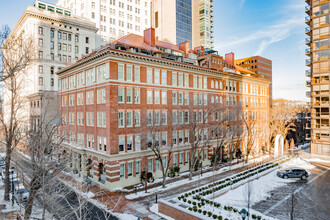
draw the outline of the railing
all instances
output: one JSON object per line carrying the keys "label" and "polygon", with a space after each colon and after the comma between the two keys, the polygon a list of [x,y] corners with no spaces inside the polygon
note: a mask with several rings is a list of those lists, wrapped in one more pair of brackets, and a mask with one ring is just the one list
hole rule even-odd
{"label": "railing", "polygon": [[308,23],[310,22],[310,16],[306,16],[305,18],[305,22]]}
{"label": "railing", "polygon": [[305,61],[306,65],[311,65],[311,61],[308,59],[306,59],[306,63]]}
{"label": "railing", "polygon": [[310,35],[311,30],[310,27],[306,27],[305,30],[305,34]]}
{"label": "railing", "polygon": [[305,70],[305,75],[308,77],[312,76],[311,75],[311,71],[309,70]]}
{"label": "railing", "polygon": [[305,48],[305,54],[310,55],[311,51],[308,47],[306,50]]}
{"label": "railing", "polygon": [[311,42],[309,37],[307,37],[306,39],[305,37],[305,42],[306,44],[310,44]]}
{"label": "railing", "polygon": [[311,11],[310,10],[310,5],[306,5],[305,8],[305,12]]}
{"label": "railing", "polygon": [[306,82],[306,86],[311,86],[311,81],[309,80],[307,81]]}
{"label": "railing", "polygon": [[311,96],[311,92],[310,91],[306,91],[306,97],[310,98]]}

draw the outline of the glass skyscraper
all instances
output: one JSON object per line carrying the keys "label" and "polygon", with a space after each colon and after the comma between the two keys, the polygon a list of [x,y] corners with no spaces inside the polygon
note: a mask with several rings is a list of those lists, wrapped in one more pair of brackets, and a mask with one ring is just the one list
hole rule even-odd
{"label": "glass skyscraper", "polygon": [[179,44],[185,41],[188,41],[190,45],[191,48],[192,44],[192,0],[176,0],[176,43]]}

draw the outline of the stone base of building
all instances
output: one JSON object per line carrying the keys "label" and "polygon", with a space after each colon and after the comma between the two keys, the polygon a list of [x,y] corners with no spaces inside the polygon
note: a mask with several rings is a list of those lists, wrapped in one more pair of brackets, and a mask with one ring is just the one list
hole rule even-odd
{"label": "stone base of building", "polygon": [[161,200],[160,201],[158,204],[158,212],[159,212],[172,218],[178,220],[201,220],[201,218],[199,218],[196,216],[194,216],[186,212],[184,208],[179,207],[179,206],[176,208],[170,205],[167,201]]}

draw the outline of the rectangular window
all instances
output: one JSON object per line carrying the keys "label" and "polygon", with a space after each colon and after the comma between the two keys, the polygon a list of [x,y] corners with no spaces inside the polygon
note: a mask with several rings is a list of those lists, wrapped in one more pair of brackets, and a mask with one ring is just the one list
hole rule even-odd
{"label": "rectangular window", "polygon": [[164,132],[162,134],[162,146],[166,146],[167,144],[167,134],[168,133]]}
{"label": "rectangular window", "polygon": [[198,79],[198,88],[201,89],[202,89],[203,82],[201,81],[203,81],[203,77],[201,76],[199,76]]}
{"label": "rectangular window", "polygon": [[167,112],[163,111],[162,114],[162,125],[166,125],[167,123]]}
{"label": "rectangular window", "polygon": [[204,89],[207,89],[207,77],[204,77]]}
{"label": "rectangular window", "polygon": [[184,103],[185,105],[189,105],[189,93],[184,93]]}
{"label": "rectangular window", "polygon": [[153,82],[152,72],[152,68],[147,68],[147,83],[148,83],[152,84]]}
{"label": "rectangular window", "polygon": [[141,149],[141,135],[135,135],[135,151],[140,151]]}
{"label": "rectangular window", "polygon": [[177,111],[173,111],[172,114],[172,124],[177,124]]}
{"label": "rectangular window", "polygon": [[127,151],[129,151],[133,149],[133,136],[127,136]]}
{"label": "rectangular window", "polygon": [[183,105],[183,93],[179,93],[178,99],[179,101],[179,105]]}
{"label": "rectangular window", "polygon": [[183,112],[181,111],[179,111],[178,116],[179,120],[178,118],[178,123],[181,124],[183,124]]}
{"label": "rectangular window", "polygon": [[155,99],[154,104],[160,104],[160,91],[154,91],[154,93]]}
{"label": "rectangular window", "polygon": [[189,87],[189,74],[185,74],[184,77],[184,85],[185,87]]}
{"label": "rectangular window", "polygon": [[126,116],[127,123],[127,127],[132,127],[133,123],[133,112],[131,111],[127,111]]}
{"label": "rectangular window", "polygon": [[172,86],[177,86],[177,72],[173,72],[172,75]]}
{"label": "rectangular window", "polygon": [[118,88],[118,103],[124,103],[124,88]]}
{"label": "rectangular window", "polygon": [[160,125],[160,111],[155,111],[155,125]]}
{"label": "rectangular window", "polygon": [[162,104],[165,105],[167,104],[167,91],[162,91]]}
{"label": "rectangular window", "polygon": [[188,124],[189,122],[189,111],[185,111],[184,114],[184,118],[185,124]]}
{"label": "rectangular window", "polygon": [[173,157],[173,166],[177,166],[177,154],[174,154]]}
{"label": "rectangular window", "polygon": [[125,178],[125,164],[120,164],[120,178]]}
{"label": "rectangular window", "polygon": [[179,73],[178,79],[178,83],[180,87],[183,87],[183,74],[181,73]]}
{"label": "rectangular window", "polygon": [[148,172],[153,172],[153,158],[149,158],[151,159],[148,159]]}
{"label": "rectangular window", "polygon": [[183,164],[183,159],[184,155],[185,154],[181,153],[179,155],[179,164]]}
{"label": "rectangular window", "polygon": [[133,170],[133,163],[132,162],[128,162],[127,165],[128,165],[127,168],[128,166],[127,170],[127,174],[128,176],[132,176]]}
{"label": "rectangular window", "polygon": [[124,112],[123,111],[119,111],[118,114],[118,127],[124,127],[125,125],[125,121]]}
{"label": "rectangular window", "polygon": [[162,85],[167,85],[167,71],[165,70],[163,70],[161,71],[162,75]]}
{"label": "rectangular window", "polygon": [[155,69],[154,72],[154,83],[156,84],[160,84],[160,70],[159,69]]}
{"label": "rectangular window", "polygon": [[197,76],[193,76],[193,88],[197,88]]}
{"label": "rectangular window", "polygon": [[152,90],[148,90],[147,93],[147,104],[153,104],[153,91]]}
{"label": "rectangular window", "polygon": [[124,136],[120,136],[118,139],[118,142],[119,152],[123,152],[125,149],[125,137]]}
{"label": "rectangular window", "polygon": [[133,113],[135,113],[134,117],[135,123],[135,127],[136,127],[140,126],[140,119],[141,121],[140,116],[140,111],[136,111]]}
{"label": "rectangular window", "polygon": [[118,64],[118,80],[124,81],[124,65],[122,64]]}
{"label": "rectangular window", "polygon": [[177,144],[177,132],[175,131],[173,132],[172,133],[172,144],[175,145]]}
{"label": "rectangular window", "polygon": [[147,125],[150,126],[153,124],[153,112],[151,111],[147,111]]}
{"label": "rectangular window", "polygon": [[140,104],[140,89],[135,89],[134,92],[135,93],[134,96],[134,103],[136,104]]}
{"label": "rectangular window", "polygon": [[136,82],[140,82],[140,67],[139,66],[135,66],[134,69],[134,81]]}
{"label": "rectangular window", "polygon": [[177,104],[177,92],[172,92],[172,104],[175,105]]}
{"label": "rectangular window", "polygon": [[140,174],[140,161],[136,161],[136,174]]}
{"label": "rectangular window", "polygon": [[132,81],[132,66],[128,65],[126,65],[126,80],[128,81]]}
{"label": "rectangular window", "polygon": [[184,143],[189,143],[189,130],[187,131],[185,131],[185,136]]}
{"label": "rectangular window", "polygon": [[126,91],[126,102],[128,103],[132,103],[132,88],[127,88]]}

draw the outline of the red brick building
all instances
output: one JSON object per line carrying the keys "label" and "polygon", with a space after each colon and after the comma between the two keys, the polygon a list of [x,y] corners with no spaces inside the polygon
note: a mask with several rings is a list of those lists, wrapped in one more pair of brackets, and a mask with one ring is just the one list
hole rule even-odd
{"label": "red brick building", "polygon": [[[261,134],[267,130],[267,117],[269,109],[269,81],[255,77],[247,70],[216,56],[217,59],[208,59],[207,65],[203,60],[203,67],[199,66],[198,57],[210,55],[214,58],[214,53],[210,54],[207,50],[200,54],[197,48],[193,52],[187,44],[173,45],[155,40],[154,29],[147,29],[144,36],[130,34],[103,48],[79,60],[74,64],[57,72],[61,80],[60,102],[63,124],[61,131],[66,140],[63,146],[72,158],[72,168],[84,175],[89,174],[92,180],[112,190],[116,188],[132,185],[140,182],[140,174],[146,167],[156,178],[161,176],[159,161],[155,160],[155,156],[148,146],[149,137],[147,132],[152,127],[160,127],[156,140],[165,150],[167,145],[173,145],[173,157],[169,166],[180,166],[182,171],[187,171],[190,154],[191,142],[196,138],[191,129],[191,123],[200,121],[203,117],[202,110],[216,105],[215,111],[206,118],[206,124],[212,125],[224,117],[234,121],[236,116],[225,115],[221,112],[222,106],[227,106],[233,109],[237,106],[241,112],[248,112],[251,118],[257,122],[256,131],[259,135],[255,142],[255,150],[258,155],[264,140]],[[204,126],[201,131],[203,137],[203,141],[207,141],[207,147],[202,149],[201,160],[203,165],[210,165],[210,159],[216,139],[211,126]],[[244,140],[234,140],[233,147],[240,148],[244,153]],[[221,69],[218,62],[222,63]]]}

